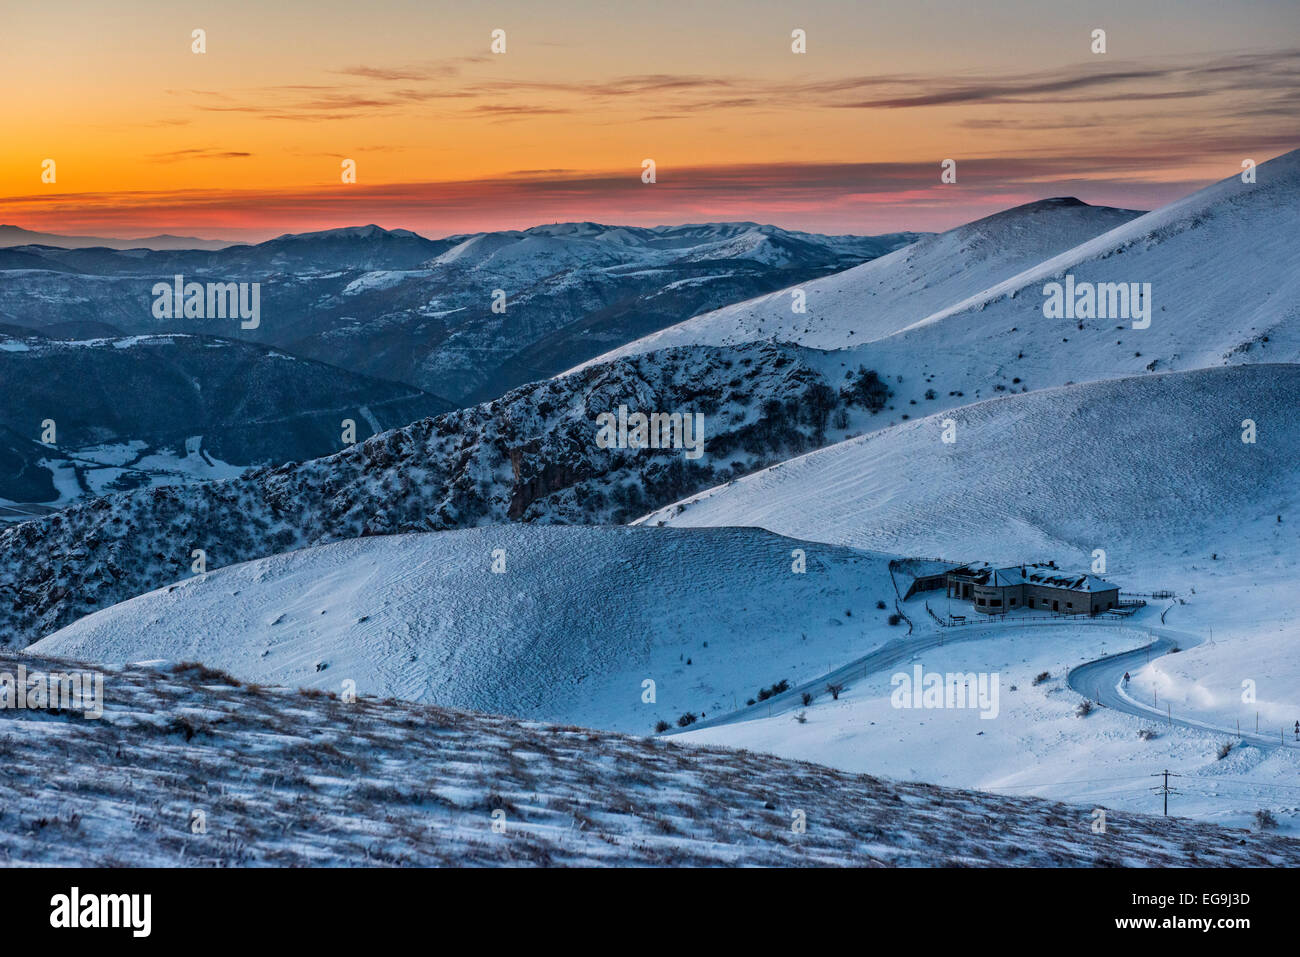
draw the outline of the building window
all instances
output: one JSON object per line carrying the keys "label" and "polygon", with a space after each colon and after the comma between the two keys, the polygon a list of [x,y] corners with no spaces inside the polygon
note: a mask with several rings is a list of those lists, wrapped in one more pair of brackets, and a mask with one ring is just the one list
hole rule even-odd
{"label": "building window", "polygon": [[1017,602],[1016,598],[1012,597],[1009,601],[1010,606],[1016,606]]}
{"label": "building window", "polygon": [[1032,609],[1035,608],[1035,599],[1030,597],[1027,601],[1028,607]]}
{"label": "building window", "polygon": [[1074,607],[1072,602],[1067,602],[1066,608],[1072,608]]}
{"label": "building window", "polygon": [[981,606],[985,606],[986,602],[984,598],[979,598],[978,601],[978,605]]}
{"label": "building window", "polygon": [[990,607],[1001,607],[1002,603],[1001,599],[990,599]]}

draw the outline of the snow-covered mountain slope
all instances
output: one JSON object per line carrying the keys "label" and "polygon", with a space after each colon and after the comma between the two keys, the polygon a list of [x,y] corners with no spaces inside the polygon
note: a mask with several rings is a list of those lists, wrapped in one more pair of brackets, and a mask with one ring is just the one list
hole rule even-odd
{"label": "snow-covered mountain slope", "polygon": [[46,442],[53,422],[52,442],[26,452],[44,451],[45,467],[29,453],[21,457],[36,467],[0,470],[0,501],[62,503],[144,485],[173,484],[237,474],[241,467],[299,461],[340,449],[343,418],[353,419],[360,438],[450,409],[450,403],[400,384],[373,379],[235,340],[179,335],[67,341],[0,335],[0,426],[32,443]]}
{"label": "snow-covered mountain slope", "polygon": [[[0,711],[6,814],[31,826],[0,828],[0,854],[10,863],[89,866],[553,865],[1140,866],[1300,866],[1300,843],[1273,835],[1121,812],[1110,814],[1105,834],[1091,833],[1091,807],[890,781],[762,755],[366,698],[349,703],[320,693],[295,693],[246,685],[201,666],[107,669],[104,717],[88,721],[75,712]],[[0,671],[67,672],[75,662],[13,655],[0,658]],[[205,811],[206,834],[193,833],[194,810]],[[795,812],[803,812],[806,830],[794,833]]]}
{"label": "snow-covered mountain slope", "polygon": [[895,596],[885,557],[837,547],[797,542],[754,529],[676,530],[515,525],[420,535],[374,536],[283,554],[198,576],[85,617],[31,647],[32,652],[109,663],[159,659],[200,661],[250,681],[337,690],[350,678],[361,693],[648,734],[660,722],[731,710],[782,679],[797,684],[905,634],[908,626],[888,624]]}
{"label": "snow-covered mountain slope", "polygon": [[796,343],[819,349],[840,349],[859,345],[890,334],[1101,233],[1141,215],[1135,211],[1090,206],[1072,198],[1056,198],[1016,207],[939,234],[920,238],[917,242],[851,269],[801,285],[807,312],[795,313],[793,290],[783,290],[691,318],[614,350],[589,362],[598,363],[620,356],[691,344],[722,345],[761,340]]}
{"label": "snow-covered mountain slope", "polygon": [[[915,290],[925,304],[905,328],[876,327],[862,318],[863,331],[855,330],[854,296],[846,296],[848,316],[823,310],[820,324],[788,314],[789,293],[771,297],[766,308],[787,311],[782,319],[813,337],[819,327],[831,330],[827,343],[841,342],[840,332],[874,340],[829,354],[828,364],[852,367],[864,363],[887,379],[896,394],[891,421],[996,395],[1155,371],[1176,371],[1235,363],[1300,361],[1300,248],[1293,225],[1300,219],[1300,150],[1259,164],[1256,183],[1245,184],[1236,175],[1151,213],[1144,214],[970,296],[927,315],[923,273]],[[1123,317],[1113,317],[1108,290],[1096,300],[1108,310],[1074,318],[1048,318],[1044,312],[1049,284],[1068,280],[1080,295],[1105,283],[1150,285],[1149,327],[1131,307]],[[731,336],[737,322],[721,322],[716,331],[721,340]],[[887,256],[858,270],[885,269]],[[906,311],[904,289],[895,301]],[[956,256],[948,271],[965,266]],[[1123,304],[1116,290],[1115,311]]]}
{"label": "snow-covered mountain slope", "polygon": [[[1247,325],[1240,320],[1275,320],[1279,307],[1288,303],[1288,283],[1297,281],[1296,263],[1300,260],[1292,229],[1300,212],[1300,150],[1293,150],[1258,165],[1254,182],[1247,183],[1235,175],[1121,225],[962,301],[919,321],[921,325],[931,325],[953,315],[1010,301],[1019,291],[1034,289],[1039,307],[1043,297],[1037,286],[1073,273],[1077,283],[1137,281],[1153,283],[1157,311],[1171,311],[1170,322],[1215,310],[1236,320],[1225,324],[1241,332]],[[1200,269],[1214,264],[1214,280],[1208,283]]]}
{"label": "snow-covered mountain slope", "polygon": [[[750,223],[726,223],[646,229],[572,223],[430,240],[407,231],[365,226],[285,236],[260,244],[209,251],[74,249],[28,246],[0,250],[0,321],[39,331],[95,326],[97,335],[188,333],[247,339],[362,374],[400,382],[465,403],[495,398],[514,386],[544,378],[589,357],[700,312],[855,265],[912,242],[918,233],[875,237],[819,236]],[[182,317],[162,321],[152,314],[154,284],[177,275],[189,282],[258,282],[263,323],[250,331],[223,317]],[[494,291],[505,293],[505,314]]]}
{"label": "snow-covered mountain slope", "polygon": [[[883,387],[868,374],[851,378],[840,392],[791,347],[752,344],[728,349],[692,348],[624,359],[577,374],[520,388],[493,402],[417,422],[323,459],[253,471],[235,480],[174,489],[141,490],[100,499],[0,533],[0,641],[28,643],[84,614],[186,577],[195,548],[204,549],[210,569],[295,548],[369,534],[461,528],[512,521],[591,524],[628,521],[654,507],[842,437],[872,418],[863,403],[879,398]],[[681,442],[646,448],[599,444],[600,415],[618,416],[620,406],[632,413],[682,415]]]}
{"label": "snow-covered mountain slope", "polygon": [[[902,374],[907,381],[897,389],[899,402],[925,404],[923,390],[932,388],[942,404],[954,392],[968,401],[1004,390],[1016,391],[1158,371],[1183,370],[1235,363],[1300,361],[1300,247],[1294,226],[1300,219],[1300,150],[1258,165],[1256,183],[1244,184],[1235,176],[1134,220],[864,348],[874,368],[893,379]],[[1150,284],[1149,328],[1133,328],[1146,320],[1138,316],[1097,318],[1045,318],[1044,309],[1051,283],[1066,284],[1068,276],[1077,292],[1103,283]]]}
{"label": "snow-covered mountain slope", "polygon": [[[754,524],[782,534],[884,551],[1014,563],[1041,558],[1090,565],[1092,549],[1106,549],[1110,571],[1129,581],[1176,577],[1188,556],[1247,555],[1267,563],[1297,560],[1294,525],[1300,521],[1300,465],[1294,453],[1300,441],[1300,364],[1240,366],[1103,381],[990,400],[878,431],[777,465],[646,516],[643,523],[683,526]],[[1243,443],[1243,421],[1255,423],[1256,441]],[[944,442],[945,425],[951,421],[953,442]]]}

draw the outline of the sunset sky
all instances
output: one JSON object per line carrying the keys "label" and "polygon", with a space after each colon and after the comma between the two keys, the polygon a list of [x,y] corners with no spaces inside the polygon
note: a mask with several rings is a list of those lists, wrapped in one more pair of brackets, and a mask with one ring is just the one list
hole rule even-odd
{"label": "sunset sky", "polygon": [[[1300,144],[1300,4],[1295,0],[1108,0],[1101,2],[918,0],[871,2],[461,2],[98,2],[6,3],[0,33],[4,149],[0,151],[0,221],[43,231],[137,237],[161,232],[255,241],[285,232],[373,222],[434,236],[575,219],[641,225],[751,219],[815,231],[868,233],[945,228],[1020,202],[1056,195],[1148,209]],[[940,184],[940,160],[957,160],[958,184]],[[1107,54],[1090,53],[1091,30],[1107,30]],[[357,184],[340,182],[342,159],[357,161]],[[658,183],[640,182],[644,158],[657,161]],[[794,28],[807,31],[807,54],[790,52]],[[506,54],[490,53],[491,31],[506,30]],[[191,53],[193,29],[206,29],[207,53]],[[41,183],[44,159],[56,160],[57,183]]]}

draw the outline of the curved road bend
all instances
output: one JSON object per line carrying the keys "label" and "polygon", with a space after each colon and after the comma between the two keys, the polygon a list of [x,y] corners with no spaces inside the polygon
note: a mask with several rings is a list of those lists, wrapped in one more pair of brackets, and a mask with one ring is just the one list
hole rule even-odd
{"label": "curved road bend", "polygon": [[[1107,656],[1073,667],[1067,673],[1067,684],[1074,692],[1117,711],[1173,725],[1237,737],[1236,730],[1192,719],[1169,718],[1166,711],[1140,703],[1121,688],[1123,675],[1147,663],[1152,658],[1167,654],[1175,645],[1183,650],[1201,644],[1203,639],[1195,634],[1162,626],[1107,620],[1064,620],[1054,621],[961,626],[948,629],[936,628],[905,639],[897,639],[843,666],[764,701],[670,732],[675,734],[773,716],[803,707],[801,695],[805,690],[819,699],[827,695],[827,684],[842,684],[846,687],[868,675],[912,660],[917,653],[949,643],[988,637],[1004,637],[1012,628],[1066,627],[1100,627],[1149,635],[1155,639],[1149,645]],[[1262,748],[1300,747],[1300,743],[1260,734],[1242,732],[1239,739]]]}
{"label": "curved road bend", "polygon": [[[1078,694],[1112,709],[1144,718],[1149,718],[1161,725],[1172,725],[1222,734],[1234,738],[1238,736],[1236,729],[1218,726],[1207,722],[1173,716],[1171,721],[1167,711],[1143,703],[1132,697],[1122,687],[1123,675],[1141,667],[1152,658],[1167,654],[1174,646],[1185,649],[1202,643],[1201,636],[1160,626],[1150,626],[1143,629],[1156,639],[1149,645],[1130,651],[1104,657],[1072,668],[1067,675],[1067,684]],[[1300,749],[1300,742],[1284,740],[1282,736],[1241,732],[1240,740],[1265,749],[1284,747]]]}

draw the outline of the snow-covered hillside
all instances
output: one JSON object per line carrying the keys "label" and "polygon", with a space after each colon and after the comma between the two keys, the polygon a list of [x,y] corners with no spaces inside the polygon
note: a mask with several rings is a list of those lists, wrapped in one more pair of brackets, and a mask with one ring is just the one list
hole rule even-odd
{"label": "snow-covered hillside", "polygon": [[[933,389],[940,403],[952,404],[950,393],[969,401],[1001,390],[1020,391],[1155,371],[1187,370],[1232,363],[1300,362],[1300,244],[1295,241],[1295,224],[1300,218],[1300,150],[1259,165],[1257,183],[1244,184],[1235,176],[1136,219],[874,343],[864,350],[883,376],[905,375],[907,382],[898,389],[898,410],[914,399],[924,407],[923,389]],[[1149,328],[1133,328],[1148,320],[1132,315],[1119,318],[1045,318],[1048,284],[1065,282],[1069,276],[1076,290],[1105,283],[1150,284]]]}
{"label": "snow-covered hillside", "polygon": [[[1013,391],[1138,373],[1210,367],[1237,362],[1300,362],[1300,243],[1295,242],[1295,224],[1300,215],[1300,150],[1259,165],[1257,183],[1244,185],[1236,176],[1123,225],[872,345],[872,356],[881,372],[909,370],[917,390],[923,375],[941,395],[953,389],[969,396],[987,396],[999,386]],[[1077,289],[1086,283],[1150,283],[1150,327],[1133,328],[1140,318],[1044,318],[1045,288],[1069,276]]]}
{"label": "snow-covered hillside", "polygon": [[[24,826],[0,828],[0,856],[10,864],[86,866],[671,865],[1120,866],[1300,866],[1300,842],[1281,837],[1117,811],[1109,815],[1105,834],[1092,833],[1092,809],[1019,796],[989,795],[922,784],[905,784],[762,755],[365,698],[350,703],[319,693],[294,693],[242,684],[219,672],[193,665],[107,670],[104,717],[88,721],[75,712],[0,711],[5,814]],[[74,663],[31,656],[4,656],[0,670],[67,671]],[[195,833],[196,810],[203,813],[204,833]]]}
{"label": "snow-covered hillside", "polygon": [[800,285],[806,299],[806,313],[794,313],[792,290],[783,290],[694,317],[591,360],[588,364],[608,361],[614,357],[685,345],[724,345],[763,340],[794,343],[820,349],[841,349],[866,343],[890,334],[1101,233],[1141,215],[1135,211],[1090,206],[1071,198],[1057,198],[1026,204],[930,237],[848,270]]}
{"label": "snow-covered hillside", "polygon": [[[627,521],[656,506],[829,442],[872,419],[864,404],[884,389],[867,375],[848,380],[846,393],[800,359],[793,347],[753,344],[732,348],[685,349],[627,358],[585,372],[520,388],[499,399],[387,432],[326,458],[251,471],[238,479],[185,488],[140,490],[96,500],[0,533],[0,642],[29,643],[84,614],[188,576],[194,549],[204,549],[209,569],[309,545],[372,534],[450,529],[509,522],[609,523]],[[598,416],[617,413],[621,406],[634,411],[702,416],[702,447],[600,447]]]}
{"label": "snow-covered hillside", "polygon": [[[1295,241],[1295,222],[1300,219],[1300,150],[1259,164],[1256,183],[1244,184],[1236,175],[1167,206],[1129,220],[1051,258],[1033,257],[1031,247],[999,235],[1035,265],[956,302],[938,303],[926,288],[931,273],[951,277],[935,289],[960,295],[967,259],[958,254],[913,277],[912,283],[884,287],[891,304],[879,314],[862,304],[873,301],[870,286],[844,285],[838,298],[825,295],[827,304],[801,316],[789,313],[789,291],[703,317],[702,341],[798,336],[809,343],[840,347],[866,338],[872,341],[807,359],[828,372],[864,364],[887,378],[896,395],[887,420],[893,422],[1007,392],[1019,392],[1099,379],[1245,363],[1300,361],[1300,244]],[[1132,309],[1123,317],[1046,318],[1044,289],[1069,277],[1078,290],[1106,283],[1150,284],[1149,327]],[[909,249],[823,281],[834,287],[905,262]],[[682,338],[694,342],[697,325],[688,323],[630,347],[635,352]],[[984,281],[987,262],[974,273]]]}
{"label": "snow-covered hillside", "polygon": [[[246,680],[338,691],[346,678],[367,694],[643,733],[690,712],[701,717],[731,710],[782,679],[797,684],[906,633],[907,625],[889,625],[894,593],[885,558],[848,549],[798,542],[753,529],[699,530],[509,526],[432,534],[370,537],[284,554],[196,577],[83,618],[32,647],[33,652],[92,661],[198,660]],[[654,681],[653,700],[646,700],[645,681]]]}
{"label": "snow-covered hillside", "polygon": [[[1300,364],[1239,366],[1102,381],[994,399],[887,428],[805,455],[711,490],[646,517],[643,523],[683,526],[751,524],[796,537],[915,555],[935,555],[1013,563],[1041,557],[1090,564],[1092,549],[1105,548],[1111,572],[1142,584],[1174,586],[1187,560],[1249,555],[1253,562],[1295,561],[1300,501],[1295,450],[1300,441]],[[1243,442],[1243,421],[1255,422],[1255,442]],[[952,442],[943,441],[950,421]]]}

